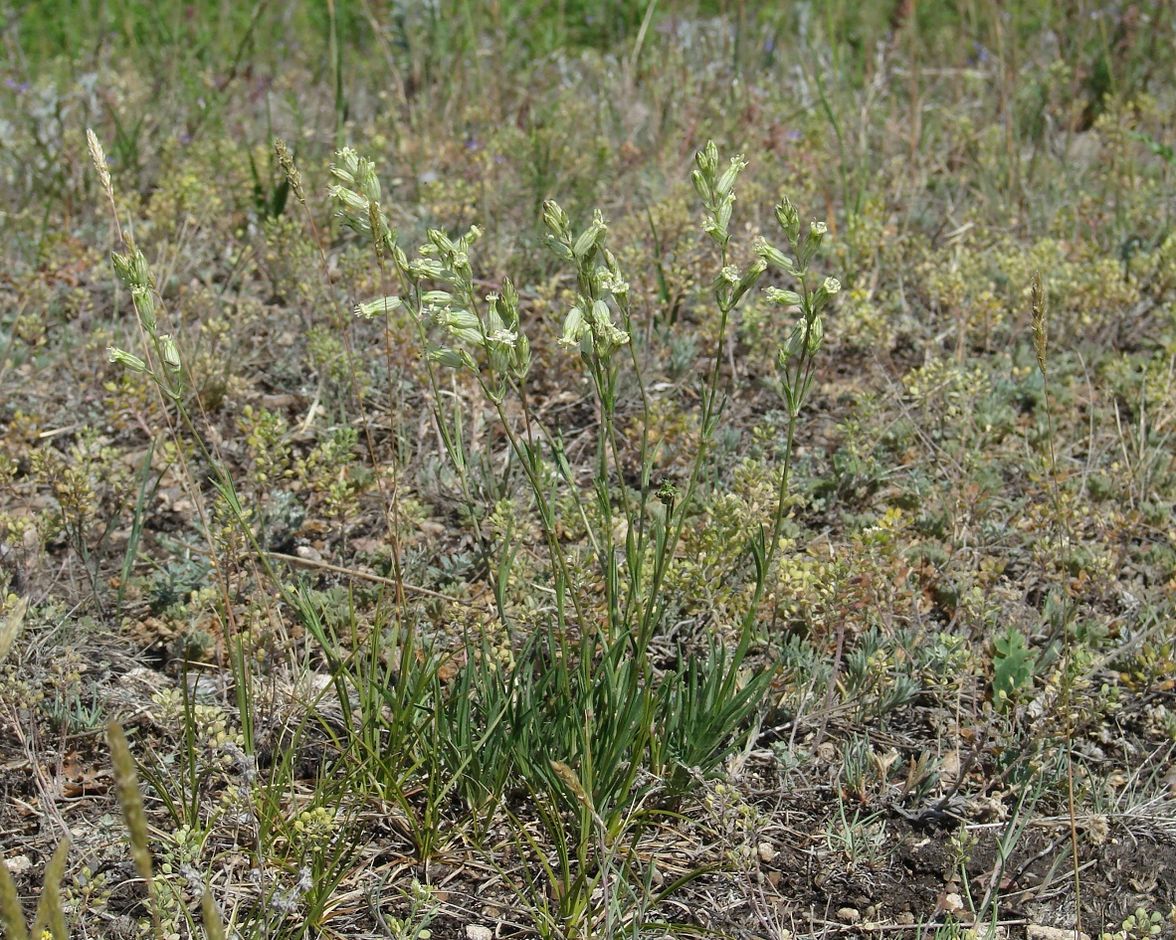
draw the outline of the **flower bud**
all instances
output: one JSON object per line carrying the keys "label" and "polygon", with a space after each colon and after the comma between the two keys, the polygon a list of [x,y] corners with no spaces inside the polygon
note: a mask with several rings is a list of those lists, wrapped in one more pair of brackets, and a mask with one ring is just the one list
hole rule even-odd
{"label": "flower bud", "polygon": [[443,347],[429,351],[429,359],[446,367],[458,369],[465,368],[472,370],[475,368],[474,360],[466,350]]}
{"label": "flower bud", "polygon": [[602,215],[597,211],[591,224],[576,240],[572,247],[572,252],[577,261],[587,260],[593,254],[607,230]]}
{"label": "flower bud", "polygon": [[603,329],[606,325],[611,324],[611,313],[606,303],[601,300],[595,300],[592,305],[591,310],[592,325],[598,329]]}
{"label": "flower bud", "polygon": [[146,363],[140,358],[124,350],[112,346],[107,348],[108,360],[112,363],[116,363],[125,367],[134,372],[142,374],[147,371]]}
{"label": "flower bud", "polygon": [[578,305],[572,307],[565,318],[562,334],[558,342],[562,345],[573,347],[579,346],[580,342],[588,328],[584,318],[583,311]]}
{"label": "flower bud", "polygon": [[523,378],[529,370],[531,359],[531,352],[529,342],[525,335],[520,335],[514,349],[510,364],[511,372],[517,380]]}
{"label": "flower bud", "polygon": [[133,304],[143,329],[150,335],[154,335],[157,329],[156,306],[154,295],[148,286],[134,286],[131,290]]}
{"label": "flower bud", "polygon": [[787,340],[779,349],[778,353],[781,364],[785,364],[789,360],[802,354],[806,347],[806,339],[807,323],[802,316],[796,320]]}
{"label": "flower bud", "polygon": [[371,319],[379,315],[399,308],[403,304],[399,296],[387,296],[363,303],[357,303],[354,308],[355,315],[366,319]]}
{"label": "flower bud", "polygon": [[329,170],[334,176],[350,186],[355,185],[357,172],[359,167],[359,156],[352,148],[346,147],[336,151],[335,157],[337,162],[330,164]]}
{"label": "flower bud", "polygon": [[506,329],[506,325],[498,312],[496,305],[492,303],[489,307],[487,316],[485,329],[488,334],[504,330]]}
{"label": "flower bud", "polygon": [[695,161],[699,169],[708,179],[713,178],[717,171],[718,161],[718,155],[717,146],[713,140],[709,140],[704,148],[695,154]]}
{"label": "flower bud", "polygon": [[775,210],[777,221],[790,243],[794,244],[799,237],[800,224],[798,211],[789,199],[785,198],[777,206]]}
{"label": "flower bud", "polygon": [[359,171],[356,176],[356,183],[361,193],[371,202],[378,202],[381,196],[381,190],[374,164],[368,160],[361,157]]}
{"label": "flower bud", "polygon": [[442,265],[434,259],[430,258],[418,257],[411,262],[408,266],[409,273],[416,279],[429,278],[433,279],[440,278],[444,272]]}
{"label": "flower bud", "polygon": [[553,238],[566,241],[569,235],[570,220],[560,206],[553,200],[546,200],[543,205],[543,220],[544,224]]}
{"label": "flower bud", "polygon": [[793,260],[761,236],[754,241],[754,249],[759,256],[775,267],[789,274],[795,274],[795,264]]}
{"label": "flower bud", "polygon": [[613,349],[629,342],[629,334],[616,326],[612,321],[611,312],[607,304],[600,299],[593,302],[591,314],[593,337],[598,341],[598,351],[600,355],[608,355]]}
{"label": "flower bud", "polygon": [[741,298],[756,282],[759,278],[767,269],[767,263],[762,258],[758,258],[752,265],[739,281],[735,287],[731,300],[732,305],[738,302]]}
{"label": "flower bud", "polygon": [[452,255],[458,248],[451,239],[443,232],[434,228],[428,230],[427,237],[432,245],[436,247],[442,254]]}
{"label": "flower bud", "polygon": [[[507,276],[503,281],[501,292],[501,303],[504,308],[512,312],[516,323],[518,318],[519,299],[519,295],[511,279]],[[504,317],[509,322],[511,317],[506,315],[504,311]]]}
{"label": "flower bud", "polygon": [[716,219],[723,232],[727,232],[732,214],[734,201],[734,197],[730,194],[728,194],[719,208]]}
{"label": "flower bud", "polygon": [[170,334],[162,334],[157,338],[159,339],[161,356],[165,365],[173,372],[178,372],[181,367],[181,361],[177,346],[173,338]]}
{"label": "flower bud", "polygon": [[765,291],[765,295],[771,303],[781,306],[789,306],[794,307],[800,305],[802,299],[800,294],[795,291],[781,289],[773,287],[768,287]]}
{"label": "flower bud", "polygon": [[729,166],[720,177],[716,186],[716,194],[721,197],[729,195],[740,172],[747,166],[747,162],[743,155],[739,154],[731,158]]}
{"label": "flower bud", "polygon": [[809,326],[807,337],[807,351],[810,356],[815,354],[819,349],[823,339],[823,322],[821,316],[816,316]]}
{"label": "flower bud", "polygon": [[691,172],[691,179],[695,189],[701,199],[708,204],[712,201],[713,195],[701,171],[696,169]]}
{"label": "flower bud", "polygon": [[476,315],[466,309],[447,309],[437,315],[436,322],[453,330],[472,330],[480,337],[481,324]]}

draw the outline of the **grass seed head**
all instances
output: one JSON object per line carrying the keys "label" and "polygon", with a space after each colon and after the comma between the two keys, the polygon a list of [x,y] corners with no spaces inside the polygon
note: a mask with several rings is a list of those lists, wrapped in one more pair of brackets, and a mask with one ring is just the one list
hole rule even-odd
{"label": "grass seed head", "polygon": [[1047,344],[1046,321],[1046,301],[1040,273],[1035,271],[1031,283],[1032,326],[1034,349],[1039,370],[1044,378],[1047,370],[1046,362]]}
{"label": "grass seed head", "polygon": [[70,846],[69,839],[62,839],[45,869],[42,891],[31,934],[41,940],[47,931],[54,940],[67,940],[67,936],[61,894],[61,883],[65,870]]}
{"label": "grass seed head", "polygon": [[124,732],[119,722],[111,722],[107,728],[107,737],[110,748],[118,796],[130,836],[132,858],[138,873],[150,889],[153,878],[152,864],[148,843],[148,831],[143,801],[137,778],[135,764]]}
{"label": "grass seed head", "polygon": [[101,144],[92,129],[87,128],[86,133],[87,143],[91,159],[103,189],[108,198],[113,200],[113,191],[112,182],[107,163],[107,159]]}
{"label": "grass seed head", "polygon": [[305,203],[305,193],[301,174],[294,161],[293,155],[285,141],[279,137],[274,139],[274,150],[275,156],[285,175],[291,189],[300,203]]}

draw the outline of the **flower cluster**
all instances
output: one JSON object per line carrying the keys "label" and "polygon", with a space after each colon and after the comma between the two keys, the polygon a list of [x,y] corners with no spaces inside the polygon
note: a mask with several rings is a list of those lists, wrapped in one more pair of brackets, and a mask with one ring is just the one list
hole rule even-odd
{"label": "flower cluster", "polygon": [[573,237],[570,221],[563,209],[553,200],[548,200],[543,207],[543,222],[548,231],[548,242],[558,256],[573,263],[577,267],[579,289],[577,298],[565,317],[559,344],[572,348],[579,348],[583,356],[593,355],[604,361],[620,347],[630,343],[630,332],[617,325],[613,309],[605,298],[610,296],[624,319],[629,289],[629,285],[620,272],[616,257],[603,244],[608,228],[599,210],[588,227],[577,236]]}
{"label": "flower cluster", "polygon": [[381,191],[373,163],[348,147],[338,151],[331,172],[340,182],[331,186],[328,194],[336,202],[339,215],[352,229],[371,235],[378,255],[390,257],[404,288],[403,295],[388,295],[355,305],[355,315],[368,319],[407,308],[423,331],[429,324],[440,328],[446,340],[429,348],[428,359],[443,366],[477,372],[483,359],[494,384],[486,386],[489,393],[501,397],[510,383],[521,381],[530,368],[531,346],[520,328],[519,294],[509,279],[505,279],[499,292],[477,296],[469,251],[482,233],[475,225],[456,238],[438,229],[429,229],[426,241],[411,260],[396,242],[397,236],[380,207]]}
{"label": "flower cluster", "polygon": [[822,312],[833,296],[841,291],[841,283],[836,277],[826,277],[814,288],[810,287],[809,266],[819,250],[827,233],[827,225],[821,221],[811,221],[803,233],[798,210],[786,197],[775,208],[775,217],[790,250],[791,256],[762,237],[757,238],[753,248],[762,262],[796,281],[796,290],[769,286],[763,294],[771,304],[797,314],[785,341],[777,348],[777,360],[783,375],[783,390],[791,414],[797,414],[808,390],[811,379],[811,361],[821,346],[824,335]]}

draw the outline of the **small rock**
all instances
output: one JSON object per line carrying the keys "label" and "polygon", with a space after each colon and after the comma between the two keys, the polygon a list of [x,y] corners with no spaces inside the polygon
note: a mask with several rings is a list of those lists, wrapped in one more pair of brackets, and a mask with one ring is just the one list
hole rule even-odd
{"label": "small rock", "polygon": [[321,553],[310,545],[301,545],[296,547],[295,554],[300,558],[314,562],[321,562],[322,558]]}
{"label": "small rock", "polygon": [[861,919],[861,914],[856,908],[850,907],[842,907],[837,912],[837,917],[842,923],[849,924],[857,924]]}
{"label": "small rock", "polygon": [[777,854],[776,850],[771,843],[765,842],[760,842],[757,848],[760,860],[765,863],[769,863],[773,861]]}
{"label": "small rock", "polygon": [[1064,929],[1041,925],[1031,925],[1027,925],[1026,932],[1028,940],[1089,940],[1087,933],[1078,933],[1076,937],[1074,929]]}
{"label": "small rock", "polygon": [[488,927],[481,925],[468,925],[465,929],[467,940],[492,940],[493,936],[493,931]]}
{"label": "small rock", "polygon": [[938,905],[940,913],[954,914],[964,910],[965,905],[960,894],[955,892],[945,893],[940,896]]}
{"label": "small rock", "polygon": [[28,856],[21,854],[3,860],[12,875],[22,874],[33,867],[33,863]]}
{"label": "small rock", "polygon": [[189,695],[194,699],[199,699],[206,702],[215,701],[221,689],[221,684],[216,677],[210,675],[197,673],[187,673],[186,682]]}

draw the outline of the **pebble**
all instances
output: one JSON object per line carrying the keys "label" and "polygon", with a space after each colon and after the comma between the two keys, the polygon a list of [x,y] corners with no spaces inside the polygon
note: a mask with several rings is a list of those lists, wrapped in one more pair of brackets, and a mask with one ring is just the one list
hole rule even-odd
{"label": "pebble", "polygon": [[942,913],[950,914],[954,914],[963,910],[965,906],[961,894],[954,892],[942,894],[939,903],[939,908]]}
{"label": "pebble", "polygon": [[[1027,926],[1026,932],[1028,940],[1075,940],[1075,930],[1058,928],[1042,925],[1031,925]],[[1077,933],[1078,940],[1089,940],[1087,933]]]}
{"label": "pebble", "polygon": [[842,907],[837,912],[837,917],[842,923],[851,924],[857,924],[861,919],[861,914],[856,908],[850,907]]}

